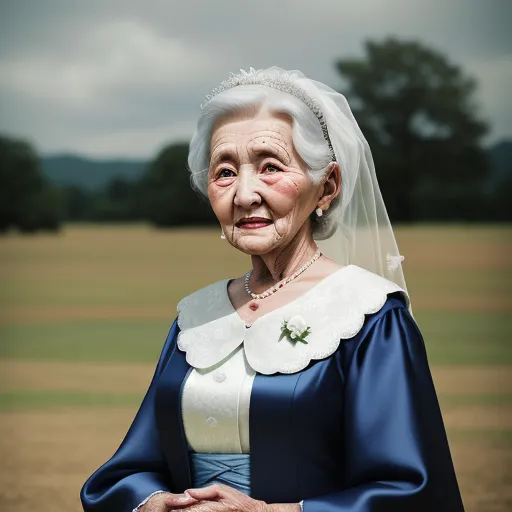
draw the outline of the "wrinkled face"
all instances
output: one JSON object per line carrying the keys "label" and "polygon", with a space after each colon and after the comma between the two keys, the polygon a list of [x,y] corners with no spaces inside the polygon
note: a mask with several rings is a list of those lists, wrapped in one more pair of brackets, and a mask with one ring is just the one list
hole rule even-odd
{"label": "wrinkled face", "polygon": [[208,182],[208,197],[228,241],[235,247],[248,254],[261,255],[286,246],[297,236],[311,236],[308,217],[316,208],[321,186],[313,184],[305,165],[295,150],[292,139],[292,121],[286,116],[282,116],[263,111],[252,117],[229,117],[218,121],[214,128],[211,141],[211,153]]}

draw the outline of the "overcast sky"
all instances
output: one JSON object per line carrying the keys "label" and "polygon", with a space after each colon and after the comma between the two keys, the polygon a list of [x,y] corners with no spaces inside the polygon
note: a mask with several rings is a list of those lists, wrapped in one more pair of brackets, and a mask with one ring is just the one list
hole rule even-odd
{"label": "overcast sky", "polygon": [[254,1],[199,0],[0,0],[0,132],[29,138],[42,153],[75,152],[92,156],[152,157],[163,145],[173,140],[188,140],[193,131],[203,97],[233,70],[274,66],[298,70],[335,88],[341,84],[332,64],[339,58],[362,56],[364,39],[379,39],[389,35],[418,40],[445,53],[477,79],[480,85],[478,99],[482,114],[491,124],[490,143],[512,135],[512,40],[510,33],[512,2],[508,0],[261,0]]}

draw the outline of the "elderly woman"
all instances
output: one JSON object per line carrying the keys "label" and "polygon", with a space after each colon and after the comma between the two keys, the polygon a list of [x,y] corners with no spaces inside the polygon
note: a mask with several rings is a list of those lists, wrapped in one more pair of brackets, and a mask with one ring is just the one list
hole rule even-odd
{"label": "elderly woman", "polygon": [[[195,292],[178,303],[178,319],[171,328],[151,384],[133,424],[116,454],[90,477],[82,489],[82,503],[86,512],[242,511],[379,512],[463,511],[462,503],[421,335],[412,317],[396,243],[378,187],[370,151],[343,95],[298,73],[272,68],[233,75],[207,98],[190,146],[189,165],[194,186],[208,198],[227,242],[251,257],[252,267],[245,276],[220,281]],[[319,251],[317,240],[328,240],[333,260]]]}

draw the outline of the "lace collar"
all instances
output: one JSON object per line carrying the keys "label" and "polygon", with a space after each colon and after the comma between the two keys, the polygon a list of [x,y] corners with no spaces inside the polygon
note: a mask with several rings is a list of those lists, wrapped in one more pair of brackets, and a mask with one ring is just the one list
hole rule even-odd
{"label": "lace collar", "polygon": [[[178,339],[178,348],[186,353],[187,362],[195,368],[204,369],[216,365],[231,354],[243,342],[248,363],[257,372],[268,375],[276,373],[294,373],[306,367],[312,359],[323,359],[334,353],[342,340],[355,336],[363,326],[366,314],[376,313],[384,306],[388,294],[402,291],[409,305],[409,299],[405,291],[394,283],[355,265],[348,265],[331,274],[295,300],[260,317],[248,328],[231,304],[227,291],[228,279],[220,281],[199,290],[181,300],[178,305],[178,324],[180,328]],[[308,344],[298,343],[294,344],[285,339],[280,341],[282,322],[296,315],[300,315],[312,329],[307,338]]]}

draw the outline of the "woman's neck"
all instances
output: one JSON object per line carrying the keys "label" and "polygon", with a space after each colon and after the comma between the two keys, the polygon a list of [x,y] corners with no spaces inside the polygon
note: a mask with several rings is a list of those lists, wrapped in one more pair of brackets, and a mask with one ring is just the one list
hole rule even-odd
{"label": "woman's neck", "polygon": [[294,241],[283,248],[279,250],[272,251],[264,255],[252,256],[252,260],[253,270],[251,278],[256,285],[263,287],[269,287],[294,273],[313,257],[317,250],[317,246],[311,237],[301,237],[301,239]]}

